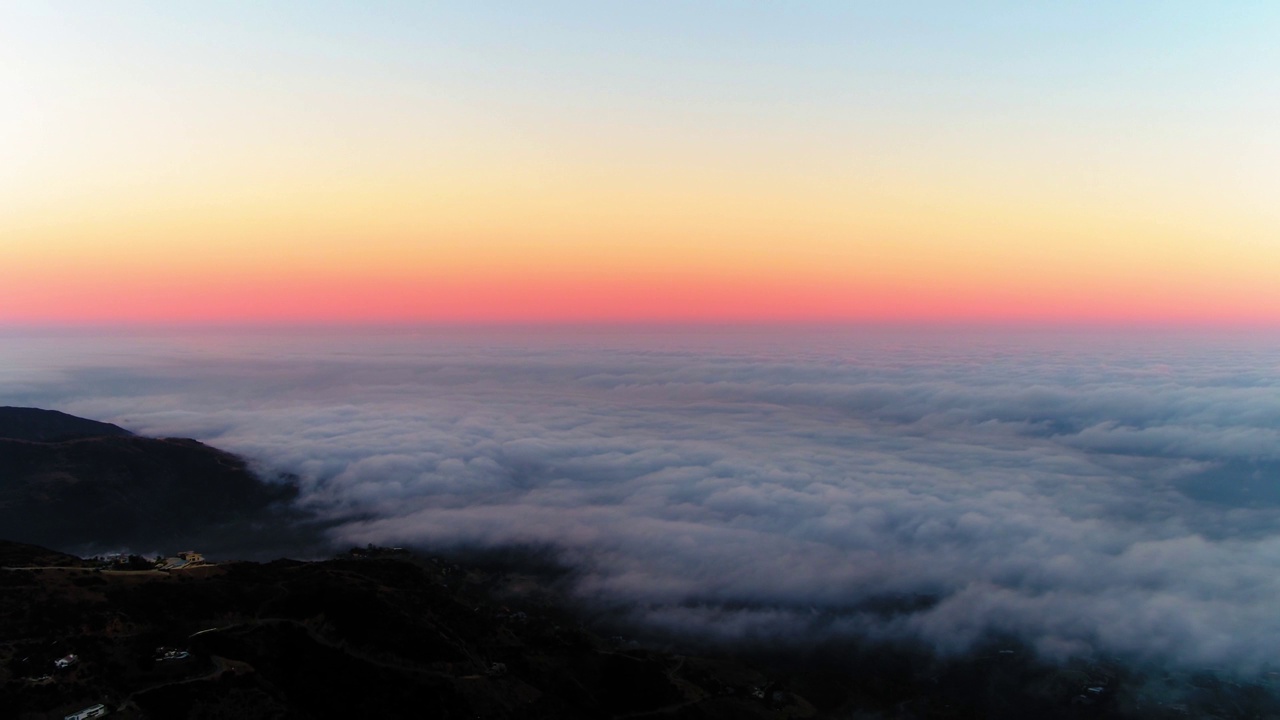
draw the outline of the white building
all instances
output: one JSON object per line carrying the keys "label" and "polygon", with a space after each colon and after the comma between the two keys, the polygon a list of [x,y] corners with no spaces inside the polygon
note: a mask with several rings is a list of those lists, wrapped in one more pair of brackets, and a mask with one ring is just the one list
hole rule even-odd
{"label": "white building", "polygon": [[98,704],[79,711],[73,714],[65,716],[63,720],[87,720],[94,718],[105,716],[108,712],[107,708],[102,704]]}

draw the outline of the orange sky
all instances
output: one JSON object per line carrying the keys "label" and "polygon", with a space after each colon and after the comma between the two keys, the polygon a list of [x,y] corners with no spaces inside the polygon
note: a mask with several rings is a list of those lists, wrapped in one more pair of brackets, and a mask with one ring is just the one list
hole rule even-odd
{"label": "orange sky", "polygon": [[303,9],[7,7],[0,14],[0,83],[19,110],[0,120],[0,323],[299,321],[971,320],[1280,323],[1280,94],[1275,75],[1280,12],[1228,15],[1179,4],[1158,21],[1100,5],[1088,12],[1006,9],[1008,24],[961,13],[924,33],[913,17],[819,3],[810,8],[745,10],[728,20],[681,8],[594,10],[570,4],[541,11],[394,9],[382,17],[342,3]]}

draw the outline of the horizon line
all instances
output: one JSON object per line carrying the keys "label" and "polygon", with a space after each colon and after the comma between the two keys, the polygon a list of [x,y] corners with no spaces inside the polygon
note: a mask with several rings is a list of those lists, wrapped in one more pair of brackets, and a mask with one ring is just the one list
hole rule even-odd
{"label": "horizon line", "polygon": [[473,329],[586,329],[768,328],[772,329],[841,327],[939,329],[1002,329],[1051,330],[1055,329],[1250,330],[1280,330],[1280,319],[1100,318],[1027,318],[1005,319],[977,318],[811,318],[777,319],[695,318],[666,319],[662,318],[570,319],[398,319],[378,320],[252,319],[150,320],[146,319],[76,320],[0,320],[0,331],[43,330],[260,330],[283,329],[309,330]]}

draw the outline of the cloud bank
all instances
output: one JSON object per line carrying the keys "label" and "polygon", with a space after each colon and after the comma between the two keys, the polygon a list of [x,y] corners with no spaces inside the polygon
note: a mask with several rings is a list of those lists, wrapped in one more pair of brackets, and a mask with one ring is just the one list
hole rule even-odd
{"label": "cloud bank", "polygon": [[[192,436],[302,477],[304,506],[341,523],[332,531],[335,543],[495,546],[526,542],[551,547],[579,571],[574,591],[585,599],[624,604],[653,625],[713,636],[800,637],[813,633],[920,640],[944,652],[960,652],[991,633],[1017,634],[1049,658],[1104,652],[1170,663],[1260,669],[1280,640],[1280,406],[1280,342],[1242,336],[842,329],[807,330],[489,331],[438,330],[120,336],[11,332],[1,352],[0,396],[6,403],[40,405],[112,422],[146,434]],[[886,614],[865,609],[883,598],[931,598],[908,611]]]}

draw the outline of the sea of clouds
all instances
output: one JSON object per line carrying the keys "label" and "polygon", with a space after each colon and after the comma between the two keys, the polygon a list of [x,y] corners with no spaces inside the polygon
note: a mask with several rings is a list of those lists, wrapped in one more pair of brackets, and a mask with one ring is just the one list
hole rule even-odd
{"label": "sea of clouds", "polygon": [[[43,406],[108,421],[148,435],[193,437],[248,457],[265,470],[297,473],[306,509],[335,521],[333,543],[472,547],[547,546],[576,571],[572,592],[582,599],[623,605],[652,626],[711,637],[792,638],[815,634],[919,640],[943,652],[961,652],[992,633],[1017,635],[1050,659],[1101,652],[1168,663],[1260,670],[1280,642],[1280,338],[1276,334],[839,327],[835,328],[560,328],[134,332],[10,330],[0,335],[0,404]],[[874,611],[886,599],[928,598],[903,612]]]}

